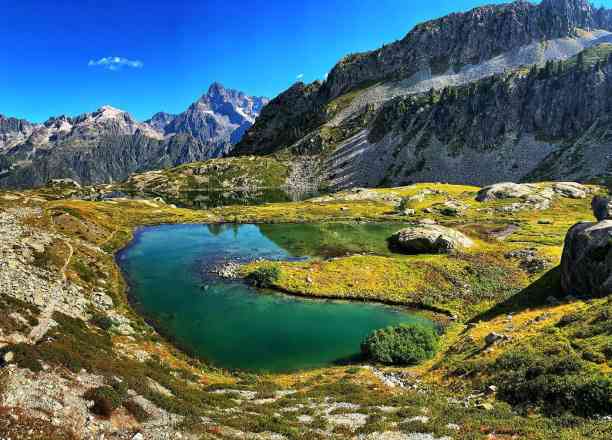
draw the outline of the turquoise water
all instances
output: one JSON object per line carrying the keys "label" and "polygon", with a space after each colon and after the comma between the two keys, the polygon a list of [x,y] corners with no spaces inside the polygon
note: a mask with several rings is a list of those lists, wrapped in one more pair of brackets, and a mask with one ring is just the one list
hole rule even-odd
{"label": "turquoise water", "polygon": [[140,229],[132,245],[119,255],[119,261],[131,287],[130,293],[136,308],[150,320],[163,333],[189,352],[219,367],[262,372],[281,372],[332,365],[358,356],[361,340],[372,330],[401,323],[428,320],[385,306],[370,304],[300,299],[284,295],[258,291],[241,282],[224,280],[211,273],[211,269],[228,260],[247,261],[258,258],[275,259],[290,259],[300,257],[289,253],[269,238],[271,225],[265,226],[268,237],[255,225],[210,226],[204,225],[167,225]]}

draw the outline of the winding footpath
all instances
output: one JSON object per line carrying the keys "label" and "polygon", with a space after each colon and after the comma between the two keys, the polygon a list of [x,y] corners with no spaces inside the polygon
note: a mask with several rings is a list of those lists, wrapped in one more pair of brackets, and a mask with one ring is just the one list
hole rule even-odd
{"label": "winding footpath", "polygon": [[34,327],[32,329],[30,333],[29,338],[32,344],[36,344],[43,338],[50,328],[53,314],[55,311],[59,298],[62,297],[61,291],[67,284],[67,278],[66,271],[70,263],[74,253],[74,250],[72,246],[68,241],[63,241],[69,247],[69,253],[63,266],[60,271],[61,279],[54,288],[49,302],[39,317],[39,323]]}

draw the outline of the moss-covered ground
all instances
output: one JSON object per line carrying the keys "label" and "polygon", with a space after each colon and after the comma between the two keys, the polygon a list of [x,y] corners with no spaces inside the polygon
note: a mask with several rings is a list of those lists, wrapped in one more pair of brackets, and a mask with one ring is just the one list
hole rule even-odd
{"label": "moss-covered ground", "polygon": [[[519,199],[476,203],[476,187],[420,183],[409,187],[341,193],[304,202],[225,207],[202,211],[178,209],[157,201],[120,199],[98,202],[72,200],[56,189],[7,193],[0,196],[0,209],[25,206],[42,208],[43,216],[26,221],[30,227],[54,232],[69,240],[76,251],[66,275],[86,290],[96,287],[102,279],[118,310],[132,318],[137,336],[125,337],[98,321],[84,322],[58,314],[54,316],[59,325],[38,345],[19,344],[11,347],[19,364],[36,371],[42,363],[73,371],[83,368],[110,378],[119,376],[134,390],[162,408],[186,416],[184,428],[198,433],[204,438],[232,438],[231,427],[246,432],[277,432],[289,438],[347,438],[359,433],[390,431],[425,432],[465,439],[546,439],[609,438],[612,426],[602,413],[571,405],[553,405],[537,396],[510,392],[535,386],[554,397],[554,386],[579,401],[585,389],[593,388],[600,378],[609,378],[612,353],[611,307],[609,298],[563,297],[560,287],[558,265],[565,233],[574,222],[591,219],[590,199],[555,198],[547,210],[506,210]],[[269,237],[296,254],[317,254],[322,256],[299,262],[257,262],[242,268],[245,276],[260,267],[276,267],[280,274],[272,287],[298,295],[380,301],[438,310],[454,317],[446,326],[439,353],[433,359],[413,368],[370,368],[354,365],[284,375],[262,376],[214,370],[168,345],[131,310],[126,295],[126,286],[112,255],[130,241],[135,227],[165,223],[226,223],[286,223],[288,227],[268,231]],[[385,238],[406,224],[428,218],[466,233],[476,244],[464,252],[447,255],[398,255],[387,249]],[[322,408],[334,402],[354,403],[356,407],[336,407],[333,414],[345,412],[367,414],[367,422],[355,432],[340,425],[333,425]],[[67,249],[60,239],[37,262],[49,268],[57,267]],[[376,373],[401,373],[412,387],[388,388]],[[533,268],[508,253],[530,248],[545,264]],[[1,308],[16,307],[25,318],[35,320],[36,310],[27,305],[2,299]],[[292,235],[290,223],[313,223],[309,238]],[[411,198],[406,202],[415,214],[408,216],[398,210],[399,198]],[[2,328],[17,329],[22,323],[10,317],[0,320]],[[504,341],[489,345],[484,340],[492,331],[504,335]],[[541,371],[537,385],[525,373],[531,366]],[[151,355],[144,363],[129,354],[139,349]],[[255,390],[257,399],[239,398],[239,391]],[[374,222],[383,226],[368,233],[362,226]],[[149,378],[170,392],[166,394],[150,386]],[[571,365],[554,373],[549,364]],[[277,391],[289,389],[296,392],[286,395]],[[448,209],[448,201],[460,209]],[[198,416],[211,417],[205,423]]]}

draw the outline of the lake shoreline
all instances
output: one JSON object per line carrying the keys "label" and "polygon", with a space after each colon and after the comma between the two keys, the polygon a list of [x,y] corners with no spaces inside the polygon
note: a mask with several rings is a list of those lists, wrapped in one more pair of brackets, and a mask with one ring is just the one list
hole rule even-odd
{"label": "lake shoreline", "polygon": [[[339,360],[345,360],[344,356],[339,357],[337,361],[305,368],[289,368],[285,370],[279,370],[269,371],[258,369],[224,367],[198,352],[198,348],[193,348],[187,343],[183,343],[174,335],[172,330],[165,329],[164,325],[150,313],[146,311],[141,300],[135,294],[136,282],[130,273],[130,269],[127,265],[126,256],[128,252],[141,243],[143,235],[147,232],[154,232],[169,227],[183,227],[211,226],[207,223],[187,223],[185,224],[164,224],[149,226],[140,226],[134,229],[133,237],[124,247],[115,253],[115,261],[119,268],[126,285],[126,294],[130,308],[162,337],[180,351],[199,360],[211,368],[231,372],[252,372],[270,374],[280,374],[293,373],[337,366],[339,365]],[[441,321],[440,316],[431,316],[430,312],[446,315],[434,309],[428,310],[422,307],[412,307],[406,304],[380,301],[361,301],[357,299],[311,297],[307,295],[301,295],[294,292],[284,292],[279,289],[268,289],[268,294],[295,300],[306,300],[308,304],[315,302],[342,305],[386,306],[391,308],[390,312],[411,315],[420,319],[425,319],[433,323]],[[242,278],[230,281],[252,288]],[[266,295],[266,293],[253,289],[256,295]],[[259,226],[254,222],[253,224],[234,226]]]}

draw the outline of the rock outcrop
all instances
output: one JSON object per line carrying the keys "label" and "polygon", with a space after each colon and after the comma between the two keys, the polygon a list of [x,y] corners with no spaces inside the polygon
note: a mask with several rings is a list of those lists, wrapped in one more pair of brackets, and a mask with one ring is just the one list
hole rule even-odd
{"label": "rock outcrop", "polygon": [[575,225],[568,231],[565,242],[561,264],[561,282],[564,293],[574,295],[588,295],[603,296],[612,294],[612,222],[609,218],[609,198],[595,197],[592,204],[595,215],[601,221],[597,223],[589,222],[582,222]]}
{"label": "rock outcrop", "polygon": [[422,223],[421,224],[409,227],[398,232],[389,238],[389,245],[391,249],[404,253],[410,254],[433,253],[445,253],[459,250],[473,246],[473,241],[463,234],[453,229],[434,224]]}
{"label": "rock outcrop", "polygon": [[533,194],[537,188],[531,185],[525,184],[518,184],[510,182],[506,182],[504,183],[499,183],[488,186],[480,190],[477,195],[476,200],[480,202],[485,202],[493,200],[513,198],[523,198]]}

